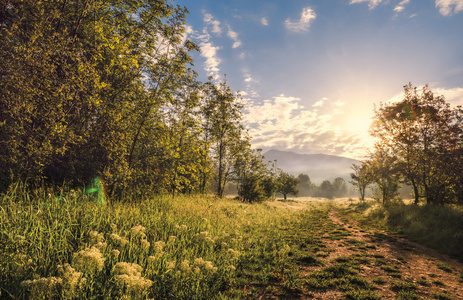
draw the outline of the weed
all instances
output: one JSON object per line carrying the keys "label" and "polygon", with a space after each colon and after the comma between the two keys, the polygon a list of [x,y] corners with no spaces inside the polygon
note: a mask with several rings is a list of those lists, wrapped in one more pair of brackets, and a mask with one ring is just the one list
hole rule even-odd
{"label": "weed", "polygon": [[386,283],[387,282],[386,279],[385,279],[382,277],[376,277],[372,279],[372,282],[376,284],[382,285]]}
{"label": "weed", "polygon": [[452,267],[451,267],[447,264],[443,262],[437,262],[435,263],[438,268],[448,273],[453,273],[453,271]]}
{"label": "weed", "polygon": [[446,291],[441,291],[443,292],[437,292],[433,294],[432,295],[434,299],[441,300],[450,300],[454,298]]}

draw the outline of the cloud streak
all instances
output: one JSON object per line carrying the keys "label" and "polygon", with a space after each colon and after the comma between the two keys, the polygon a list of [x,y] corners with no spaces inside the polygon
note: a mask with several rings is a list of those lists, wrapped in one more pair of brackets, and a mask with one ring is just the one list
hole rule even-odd
{"label": "cloud streak", "polygon": [[300,19],[296,21],[291,21],[293,20],[287,19],[285,21],[285,27],[289,30],[294,32],[298,32],[307,31],[309,28],[312,22],[316,19],[316,15],[315,11],[311,8],[310,7],[306,7],[302,10]]}
{"label": "cloud streak", "polygon": [[368,3],[369,8],[370,10],[373,9],[383,1],[381,0],[351,0],[350,3],[351,4],[361,3],[365,2]]}

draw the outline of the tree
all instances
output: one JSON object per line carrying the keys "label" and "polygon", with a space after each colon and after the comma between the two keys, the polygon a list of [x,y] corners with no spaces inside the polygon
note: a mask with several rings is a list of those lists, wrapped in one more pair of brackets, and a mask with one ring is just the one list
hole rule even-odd
{"label": "tree", "polygon": [[335,195],[335,191],[333,185],[330,180],[324,180],[321,184],[319,188],[320,192],[320,196],[325,197],[329,199],[333,199]]}
{"label": "tree", "polygon": [[340,177],[336,177],[338,178],[335,178],[332,185],[333,187],[333,191],[334,197],[341,197],[345,196],[347,192],[347,188],[346,183],[344,179]]}
{"label": "tree", "polygon": [[381,199],[384,205],[388,205],[398,194],[399,186],[398,181],[399,183],[398,165],[397,158],[391,153],[391,149],[379,144],[375,144],[375,151],[371,153],[368,162],[368,168],[371,172],[371,179],[376,185],[378,193],[375,193],[377,198]]}
{"label": "tree", "polygon": [[311,181],[309,176],[306,174],[300,174],[299,173],[298,178],[300,182],[299,186],[300,194],[303,196],[307,196],[311,195],[311,193],[314,187],[314,185]]}
{"label": "tree", "polygon": [[418,203],[420,198],[426,199],[427,203],[442,203],[451,201],[457,184],[452,174],[460,163],[456,160],[462,138],[462,112],[460,108],[451,108],[442,95],[437,97],[429,89],[427,85],[423,87],[421,94],[409,83],[404,88],[404,97],[401,101],[387,105],[381,105],[380,109],[376,111],[372,129],[372,135],[377,138],[379,142],[390,149],[396,159],[397,171],[402,177],[405,183],[412,185],[416,204]]}
{"label": "tree", "polygon": [[233,93],[225,80],[218,84],[210,82],[206,83],[204,114],[208,140],[209,139],[212,146],[212,151],[215,158],[216,170],[217,196],[223,197],[226,184],[232,171],[233,161],[236,156],[244,150],[247,140],[242,140],[243,126],[240,124],[242,116],[242,108],[239,97]]}
{"label": "tree", "polygon": [[286,200],[288,194],[293,194],[291,195],[297,196],[299,192],[297,186],[299,183],[299,179],[292,175],[282,171],[280,171],[280,172],[277,179],[277,192],[282,193],[285,200]]}
{"label": "tree", "polygon": [[363,162],[362,161],[360,165],[353,164],[351,167],[354,172],[349,174],[352,180],[349,182],[356,187],[358,189],[360,197],[360,200],[364,201],[365,197],[366,189],[371,182],[371,176],[369,172],[367,163]]}
{"label": "tree", "polygon": [[[136,182],[144,181],[154,185],[162,174],[163,165],[158,163],[165,153],[160,142],[168,142],[162,119],[162,107],[173,99],[179,88],[192,78],[188,66],[193,62],[188,52],[197,50],[196,44],[184,39],[186,8],[173,5],[166,1],[71,1],[61,0],[51,1],[5,1],[0,4],[0,66],[0,163],[3,167],[0,173],[1,181],[7,184],[15,180],[39,182],[87,181],[95,175],[104,175],[111,191],[122,190]],[[161,173],[149,172],[155,169]]]}

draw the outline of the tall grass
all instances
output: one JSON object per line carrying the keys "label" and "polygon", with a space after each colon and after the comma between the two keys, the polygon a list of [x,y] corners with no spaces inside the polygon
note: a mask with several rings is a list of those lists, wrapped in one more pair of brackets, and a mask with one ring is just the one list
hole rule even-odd
{"label": "tall grass", "polygon": [[372,210],[368,209],[374,202],[351,205],[351,212],[356,212],[358,216],[365,212],[362,218],[365,223],[391,231],[403,235],[411,240],[432,248],[437,249],[458,259],[463,261],[463,208],[458,206],[418,205],[411,205],[399,204],[387,206],[381,206]]}
{"label": "tall grass", "polygon": [[291,261],[305,256],[298,249],[316,249],[318,241],[308,230],[311,225],[306,222],[319,222],[319,216],[310,221],[310,214],[303,210],[296,213],[275,202],[249,205],[231,200],[200,196],[177,196],[158,195],[142,199],[127,199],[123,202],[114,202],[109,206],[100,205],[82,193],[62,190],[59,200],[44,190],[29,193],[19,188],[0,197],[0,298],[27,299],[225,299],[249,297],[255,288],[270,280],[279,280],[288,289],[298,289],[297,269]]}

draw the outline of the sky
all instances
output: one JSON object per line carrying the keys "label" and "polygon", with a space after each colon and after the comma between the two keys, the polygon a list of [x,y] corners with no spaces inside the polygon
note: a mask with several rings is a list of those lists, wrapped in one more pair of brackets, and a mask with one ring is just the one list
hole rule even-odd
{"label": "sky", "polygon": [[186,36],[201,46],[201,52],[193,54],[195,67],[204,82],[209,75],[219,82],[225,76],[231,89],[240,92],[244,104],[243,121],[250,134],[253,148],[286,150],[301,153],[321,153],[362,159],[374,142],[367,132],[378,104],[399,100],[403,92],[403,86],[410,82],[419,88],[428,83],[435,95],[442,95],[453,105],[463,104],[463,0],[174,0],[175,4],[186,6],[190,13],[187,17]]}

